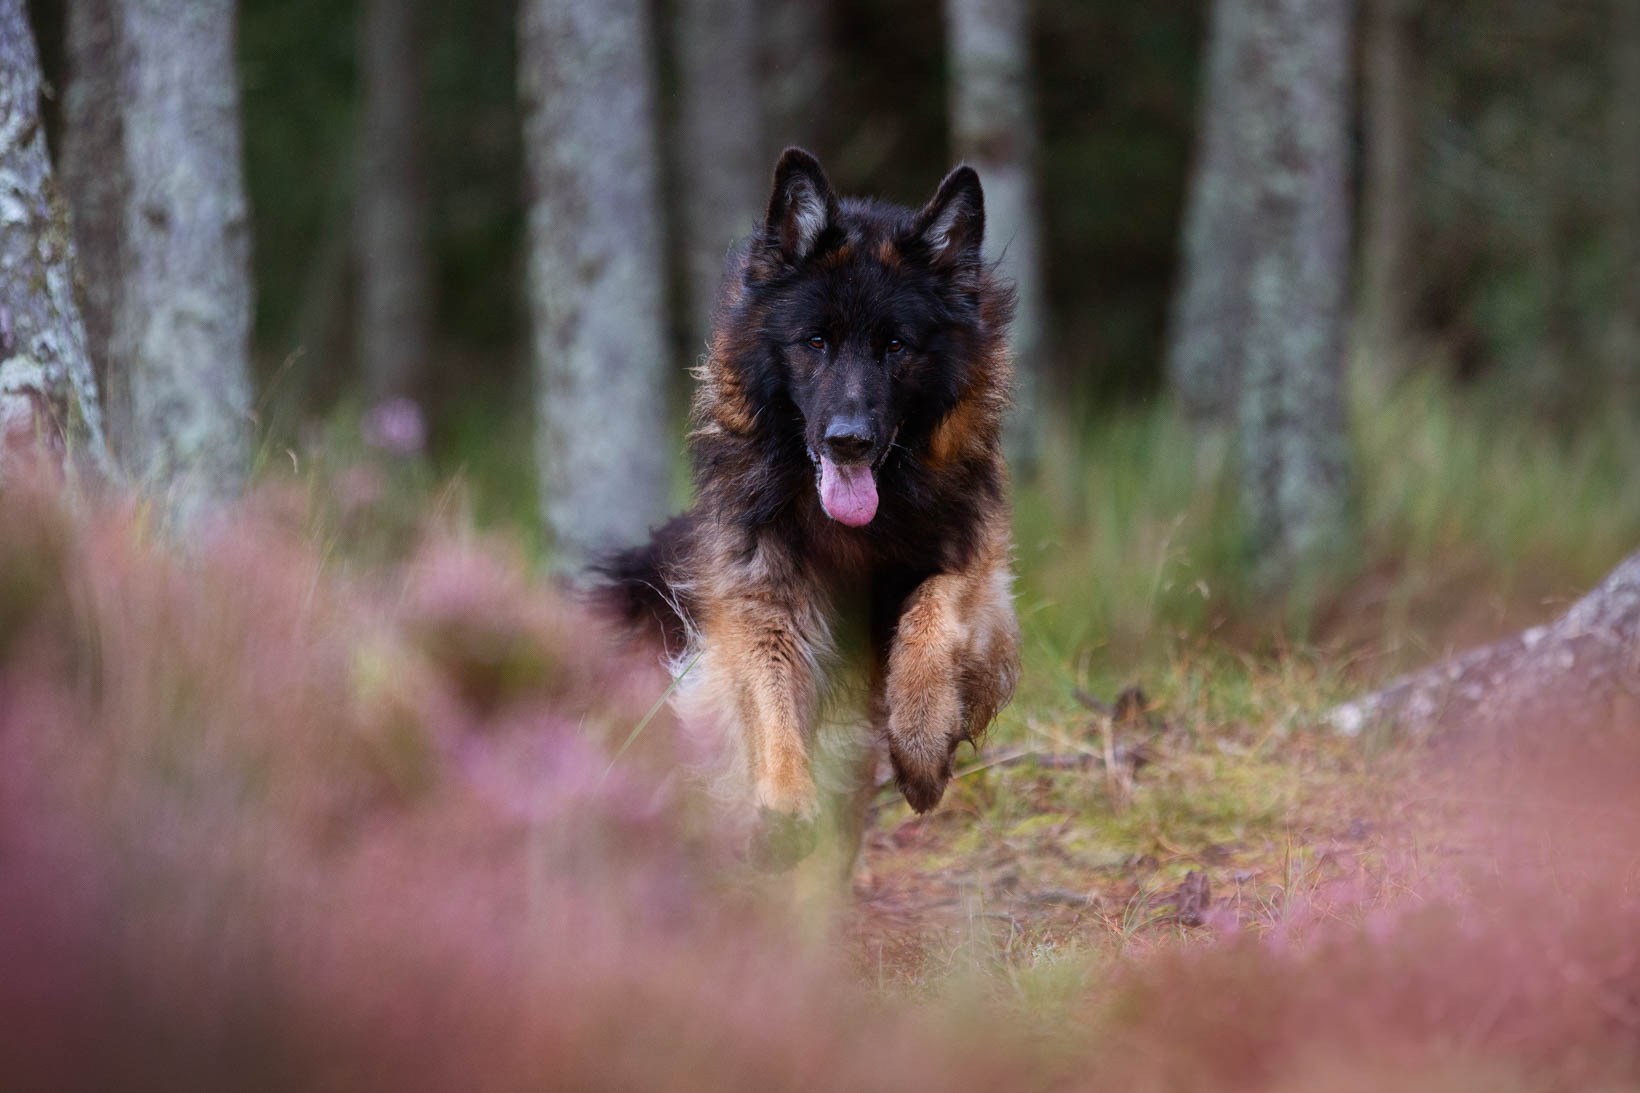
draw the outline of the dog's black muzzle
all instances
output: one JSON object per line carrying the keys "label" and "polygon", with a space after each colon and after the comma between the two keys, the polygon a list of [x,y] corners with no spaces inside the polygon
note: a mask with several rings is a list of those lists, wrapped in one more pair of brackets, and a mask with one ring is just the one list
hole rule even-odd
{"label": "dog's black muzzle", "polygon": [[846,465],[865,462],[871,454],[875,446],[874,430],[864,417],[839,415],[828,424],[821,445],[824,454],[837,464]]}

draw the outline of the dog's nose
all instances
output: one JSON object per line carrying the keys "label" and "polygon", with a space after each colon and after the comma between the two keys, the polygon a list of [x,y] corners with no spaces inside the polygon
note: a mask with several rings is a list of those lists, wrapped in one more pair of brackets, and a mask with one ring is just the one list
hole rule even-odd
{"label": "dog's nose", "polygon": [[827,427],[822,444],[826,454],[836,463],[844,464],[861,462],[869,455],[875,443],[870,425],[862,416],[840,416],[833,419]]}

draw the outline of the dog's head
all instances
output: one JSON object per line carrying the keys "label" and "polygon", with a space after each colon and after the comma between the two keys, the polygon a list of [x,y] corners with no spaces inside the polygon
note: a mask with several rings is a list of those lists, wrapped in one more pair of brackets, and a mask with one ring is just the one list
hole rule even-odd
{"label": "dog's head", "polygon": [[761,318],[762,354],[798,413],[821,504],[830,518],[856,528],[871,523],[878,506],[878,476],[896,444],[925,433],[960,399],[981,335],[983,197],[978,175],[967,165],[953,170],[919,211],[877,202],[837,199],[816,158],[794,147],[783,154],[777,166],[765,221],[744,265],[745,289],[756,297]]}

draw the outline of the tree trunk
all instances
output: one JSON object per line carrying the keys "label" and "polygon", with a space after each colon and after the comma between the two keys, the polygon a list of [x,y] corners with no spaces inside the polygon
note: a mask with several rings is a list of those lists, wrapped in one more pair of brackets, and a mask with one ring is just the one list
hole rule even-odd
{"label": "tree trunk", "polygon": [[675,139],[680,195],[686,318],[691,357],[703,353],[710,326],[709,313],[724,272],[725,256],[733,243],[755,229],[775,160],[766,158],[762,138],[758,80],[759,24],[757,0],[675,0],[673,26],[680,100]]}
{"label": "tree trunk", "polygon": [[1410,302],[1416,298],[1414,272],[1410,259],[1410,220],[1412,205],[1411,135],[1413,127],[1407,0],[1369,0],[1363,49],[1366,130],[1360,330],[1362,343],[1373,372],[1387,380],[1403,371],[1409,325]]}
{"label": "tree trunk", "polygon": [[77,0],[67,5],[64,110],[60,160],[63,189],[70,202],[76,241],[80,291],[89,357],[112,418],[114,397],[108,373],[111,326],[122,270],[122,239],[118,230],[128,187],[127,173],[114,167],[122,145],[120,111],[109,106],[120,101],[114,6],[110,0]]}
{"label": "tree trunk", "polygon": [[250,457],[249,339],[251,308],[248,211],[242,177],[233,5],[230,0],[76,0],[71,15],[68,169],[77,238],[94,279],[85,295],[94,352],[105,352],[111,438],[116,456],[141,485],[164,493],[182,523],[239,492]]}
{"label": "tree trunk", "polygon": [[650,29],[643,0],[523,0],[520,21],[520,55],[528,200],[528,277],[538,404],[538,462],[546,526],[569,563],[591,550],[638,541],[667,508],[669,471],[676,456],[665,414],[664,301],[653,106]]}
{"label": "tree trunk", "polygon": [[945,13],[950,70],[949,87],[954,152],[979,170],[985,191],[987,257],[999,261],[1003,274],[1015,284],[1018,298],[1011,342],[1016,358],[1016,405],[1004,434],[1009,456],[1017,468],[1028,469],[1038,456],[1041,440],[1040,416],[1044,405],[1038,390],[1047,346],[1035,180],[1036,126],[1031,86],[1029,3],[1024,0],[946,0]]}
{"label": "tree trunk", "polygon": [[760,160],[769,172],[784,148],[795,144],[814,153],[824,161],[831,151],[828,124],[832,112],[827,96],[832,82],[831,0],[762,0],[758,7],[761,54],[760,97],[764,107],[763,142]]}
{"label": "tree trunk", "polygon": [[1557,620],[1402,678],[1375,693],[1333,709],[1326,718],[1337,731],[1352,735],[1379,724],[1418,736],[1451,731],[1481,731],[1510,726],[1538,726],[1550,733],[1569,724],[1596,724],[1621,704],[1631,711],[1640,703],[1640,551],[1625,559],[1595,588]]}
{"label": "tree trunk", "polygon": [[360,138],[360,182],[356,201],[359,293],[358,350],[366,397],[372,402],[415,393],[425,374],[431,299],[431,280],[425,232],[428,219],[421,176],[417,137],[420,112],[419,73],[414,0],[364,0],[359,47],[364,94]]}
{"label": "tree trunk", "polygon": [[1169,386],[1189,418],[1200,423],[1228,424],[1232,414],[1243,352],[1248,309],[1246,267],[1252,244],[1249,232],[1252,165],[1241,144],[1241,134],[1246,125],[1242,73],[1247,66],[1247,0],[1212,0],[1208,29],[1206,59],[1199,99],[1197,144],[1185,209],[1177,283],[1172,308],[1165,368]]}
{"label": "tree trunk", "polygon": [[55,450],[82,457],[94,470],[106,475],[109,464],[96,385],[87,353],[85,333],[73,291],[74,246],[68,210],[53,180],[40,110],[41,66],[22,0],[0,0],[0,471],[34,451],[39,440]]}
{"label": "tree trunk", "polygon": [[1609,350],[1611,375],[1630,406],[1640,391],[1640,111],[1640,3],[1635,0],[1612,0],[1614,84],[1610,115],[1612,158],[1610,178],[1613,228],[1617,258],[1614,282],[1616,288]]}
{"label": "tree trunk", "polygon": [[1254,580],[1271,591],[1308,578],[1318,565],[1347,547],[1349,494],[1344,377],[1344,310],[1348,280],[1349,0],[1247,0],[1248,49],[1238,75],[1247,95],[1239,142],[1255,171],[1249,225],[1254,246],[1245,271],[1249,306],[1237,409],[1240,492],[1255,562]]}

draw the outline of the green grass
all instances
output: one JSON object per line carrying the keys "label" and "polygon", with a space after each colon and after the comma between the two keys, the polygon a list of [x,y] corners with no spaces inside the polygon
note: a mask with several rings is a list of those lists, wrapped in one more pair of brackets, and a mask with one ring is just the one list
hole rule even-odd
{"label": "green grass", "polygon": [[1547,612],[1589,586],[1640,542],[1640,489],[1635,488],[1635,468],[1640,466],[1640,432],[1618,413],[1586,422],[1571,436],[1539,423],[1503,389],[1457,388],[1426,374],[1384,393],[1361,388],[1354,393],[1353,465],[1360,550],[1354,565],[1321,591],[1309,633],[1291,632],[1279,612],[1252,595],[1236,509],[1228,438],[1199,433],[1164,404],[1129,409],[1052,434],[1039,482],[1016,496],[1020,610],[1027,634],[1032,678],[1060,687],[1071,681],[1107,693],[1132,675],[1153,673],[1208,637],[1267,655],[1301,643],[1348,655],[1395,654],[1385,670]]}

